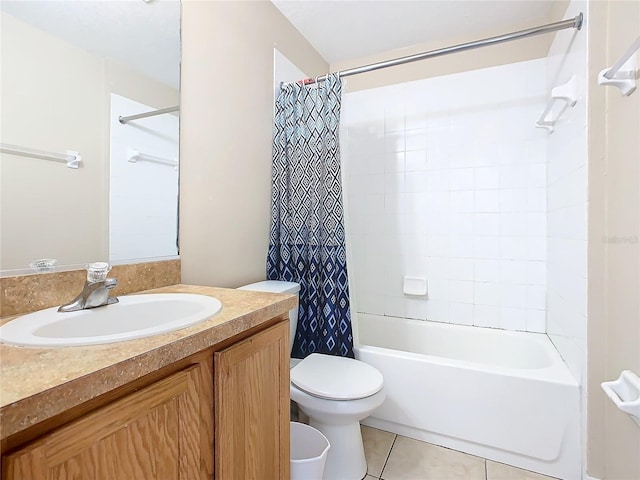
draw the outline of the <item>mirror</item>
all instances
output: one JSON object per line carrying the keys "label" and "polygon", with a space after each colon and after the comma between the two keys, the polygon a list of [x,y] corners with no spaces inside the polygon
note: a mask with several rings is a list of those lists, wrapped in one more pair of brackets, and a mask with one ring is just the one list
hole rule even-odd
{"label": "mirror", "polygon": [[[179,105],[180,53],[180,0],[131,0],[109,1],[81,0],[3,0],[0,4],[0,121],[2,125],[0,163],[0,272],[3,276],[51,270],[51,258],[59,270],[96,261],[127,263],[141,259],[174,257],[178,254],[177,231],[179,117],[176,111],[119,123],[118,118]],[[79,160],[79,168],[73,168],[75,160]]]}

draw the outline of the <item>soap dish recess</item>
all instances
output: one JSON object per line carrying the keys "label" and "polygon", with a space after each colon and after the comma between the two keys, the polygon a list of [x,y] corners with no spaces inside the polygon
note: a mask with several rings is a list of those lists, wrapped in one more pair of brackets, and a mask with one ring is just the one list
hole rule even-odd
{"label": "soap dish recess", "polygon": [[630,415],[639,427],[640,425],[640,378],[630,370],[626,370],[622,372],[617,380],[602,383],[601,387],[608,396],[620,410]]}
{"label": "soap dish recess", "polygon": [[417,277],[405,276],[403,279],[403,293],[407,295],[421,296],[425,296],[427,293],[427,282],[426,278],[422,277]]}

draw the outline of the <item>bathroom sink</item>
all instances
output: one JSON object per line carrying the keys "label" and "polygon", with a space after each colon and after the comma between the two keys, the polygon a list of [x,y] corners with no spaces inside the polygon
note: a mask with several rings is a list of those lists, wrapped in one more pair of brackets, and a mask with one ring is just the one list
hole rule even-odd
{"label": "bathroom sink", "polygon": [[166,294],[154,294],[132,295],[119,297],[119,303],[100,307],[72,312],[60,312],[54,307],[22,316],[8,322],[0,328],[0,342],[14,345],[38,347],[57,347],[104,344],[146,337],[168,332],[191,326],[216,314],[221,310],[222,304],[218,299],[204,295],[173,293]]}

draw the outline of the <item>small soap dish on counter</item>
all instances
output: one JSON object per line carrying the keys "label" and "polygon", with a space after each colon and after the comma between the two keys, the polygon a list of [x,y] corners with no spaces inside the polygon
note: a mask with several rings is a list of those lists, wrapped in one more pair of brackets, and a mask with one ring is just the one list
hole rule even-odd
{"label": "small soap dish on counter", "polygon": [[602,383],[601,386],[604,391],[619,409],[631,416],[638,426],[640,426],[640,378],[630,370],[626,370],[622,372],[617,380]]}

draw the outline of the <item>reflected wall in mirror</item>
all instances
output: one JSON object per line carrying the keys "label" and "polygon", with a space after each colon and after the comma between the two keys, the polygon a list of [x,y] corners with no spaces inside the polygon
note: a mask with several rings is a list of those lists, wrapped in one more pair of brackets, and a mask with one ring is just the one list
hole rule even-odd
{"label": "reflected wall in mirror", "polygon": [[[179,105],[180,21],[180,4],[179,0],[61,1],[3,0],[0,4],[0,58],[2,73],[0,80],[0,138],[3,148],[0,159],[0,270],[3,276],[36,271],[29,266],[37,259],[56,259],[56,269],[107,259],[121,263],[147,258],[177,256],[177,165],[162,165],[157,162],[131,159],[131,151],[178,163],[178,113],[164,114],[120,124],[113,119],[142,111],[132,111],[138,107],[146,111]],[[65,163],[8,152],[7,146],[60,154],[75,150],[82,157],[79,168],[68,168]]]}

